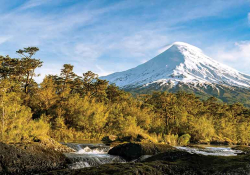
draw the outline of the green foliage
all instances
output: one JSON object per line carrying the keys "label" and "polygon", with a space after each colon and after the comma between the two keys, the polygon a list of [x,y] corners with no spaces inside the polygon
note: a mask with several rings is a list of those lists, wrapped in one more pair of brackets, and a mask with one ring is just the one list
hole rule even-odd
{"label": "green foliage", "polygon": [[35,83],[33,78],[37,76],[39,76],[35,74],[35,69],[41,67],[43,62],[38,59],[32,58],[32,57],[39,49],[36,47],[30,47],[22,49],[21,49],[16,52],[21,56],[21,59],[13,58],[15,59],[13,59],[8,56],[4,57],[0,55],[0,77],[4,79],[10,79],[16,81],[21,84],[23,88],[22,90],[26,93],[28,93],[29,89],[29,87],[37,83]]}
{"label": "green foliage", "polygon": [[178,135],[170,134],[166,135],[163,135],[164,139],[164,142],[170,145],[174,145],[172,146],[178,145]]}
{"label": "green foliage", "polygon": [[11,87],[12,83],[7,80],[1,80],[0,83],[0,104],[1,102],[0,109],[0,116],[1,122],[0,126],[1,134],[1,141],[6,142],[24,142],[33,140],[33,138],[38,138],[42,136],[47,135],[50,128],[47,122],[43,121],[43,119],[42,118],[38,120],[32,120],[32,115],[31,110],[29,107],[22,105],[22,102],[21,97],[19,93],[13,92],[11,91]]}
{"label": "green foliage", "polygon": [[184,145],[185,146],[189,144],[191,136],[189,134],[185,134],[181,136],[178,138],[178,144],[180,145]]}

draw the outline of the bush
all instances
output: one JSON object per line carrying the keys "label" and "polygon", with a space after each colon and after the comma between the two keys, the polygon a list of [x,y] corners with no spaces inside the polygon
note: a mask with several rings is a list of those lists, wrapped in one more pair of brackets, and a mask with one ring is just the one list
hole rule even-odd
{"label": "bush", "polygon": [[188,145],[188,144],[190,141],[191,136],[189,134],[185,134],[181,136],[178,138],[178,144],[184,146]]}
{"label": "bush", "polygon": [[172,135],[168,134],[170,135],[164,135],[164,141],[168,144],[174,146],[178,144],[178,135],[170,134]]}

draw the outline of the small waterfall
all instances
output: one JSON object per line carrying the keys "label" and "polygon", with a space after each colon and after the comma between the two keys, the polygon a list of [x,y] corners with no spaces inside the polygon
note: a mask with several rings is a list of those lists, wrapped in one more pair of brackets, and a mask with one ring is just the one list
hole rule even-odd
{"label": "small waterfall", "polygon": [[107,152],[108,152],[110,148],[108,147],[99,147],[93,148],[91,149],[90,147],[86,146],[86,147],[82,149],[80,146],[80,149],[75,153],[78,154],[107,154]]}
{"label": "small waterfall", "polygon": [[69,163],[68,168],[73,169],[79,169],[88,167],[92,167],[86,162],[77,162],[75,163],[70,164]]}
{"label": "small waterfall", "polygon": [[77,151],[81,150],[82,149],[80,145],[78,145],[80,144],[76,145],[77,149]]}
{"label": "small waterfall", "polygon": [[80,155],[78,154],[77,156],[73,155],[67,155],[68,159],[70,160],[70,164],[68,165],[70,169],[77,169],[81,168],[90,167],[98,166],[103,164],[114,163],[122,163],[127,162],[118,156],[105,155],[105,156],[82,155]]}
{"label": "small waterfall", "polygon": [[122,163],[126,162],[125,160],[118,156],[115,156],[107,154],[108,150],[109,152],[110,147],[106,146],[102,144],[97,144],[99,145],[93,144],[72,144],[74,145],[70,144],[70,147],[75,147],[73,148],[77,151],[73,153],[65,153],[65,154],[69,161],[68,167],[71,169],[78,169],[88,167],[98,166],[103,164],[114,163]]}

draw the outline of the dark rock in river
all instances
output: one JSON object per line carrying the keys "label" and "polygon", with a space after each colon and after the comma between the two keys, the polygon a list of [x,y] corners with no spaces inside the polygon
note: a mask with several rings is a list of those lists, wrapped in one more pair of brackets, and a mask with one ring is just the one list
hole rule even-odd
{"label": "dark rock in river", "polygon": [[106,144],[110,144],[118,139],[118,137],[114,135],[111,135],[103,137],[101,141]]}
{"label": "dark rock in river", "polygon": [[135,160],[133,159],[137,159],[143,155],[154,155],[158,153],[164,152],[170,150],[176,150],[176,148],[170,146],[165,144],[161,144],[145,143],[128,143],[124,144],[121,144],[116,146],[110,150],[109,150],[108,154],[113,155],[117,155],[122,157],[128,161]]}
{"label": "dark rock in river", "polygon": [[241,150],[242,152],[243,153],[239,153],[244,155],[245,154],[250,154],[250,147],[248,146],[236,146],[231,149],[236,150]]}
{"label": "dark rock in river", "polygon": [[143,161],[148,163],[150,162],[163,161],[168,163],[169,164],[174,164],[180,167],[185,167],[194,172],[194,174],[230,174],[234,175],[236,174],[245,175],[250,174],[250,156],[249,154],[236,156],[208,156],[197,154],[190,154],[190,153],[178,150],[172,150],[170,151],[158,154],[154,156],[150,157]]}
{"label": "dark rock in river", "polygon": [[66,159],[64,155],[58,151],[54,151],[56,150],[50,148],[46,150],[46,147],[42,146],[38,143],[27,144],[23,145],[15,146],[17,145],[9,145],[2,143],[0,143],[0,174],[32,174],[45,172],[49,170],[57,169],[61,169],[65,167],[65,163]]}

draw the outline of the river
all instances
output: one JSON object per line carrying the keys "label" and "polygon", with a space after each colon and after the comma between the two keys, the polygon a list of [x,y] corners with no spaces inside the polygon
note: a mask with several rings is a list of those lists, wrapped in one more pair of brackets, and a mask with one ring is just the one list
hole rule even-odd
{"label": "river", "polygon": [[[65,153],[65,154],[68,159],[68,168],[73,169],[78,169],[88,167],[98,166],[103,164],[114,163],[126,163],[126,161],[122,158],[118,156],[109,155],[108,152],[111,148],[110,146],[106,146],[106,145],[100,142],[95,142],[89,143],[85,141],[84,142],[80,141],[77,142],[79,143],[73,142],[75,143],[68,143],[64,144],[76,150],[76,152],[69,153]],[[242,151],[230,149],[232,148],[227,146],[195,145],[191,146],[193,147],[188,147],[176,146],[176,148],[181,150],[186,151],[192,154],[200,154],[214,156],[237,156]],[[151,157],[146,155],[145,155],[144,158]],[[141,157],[140,160],[142,159]]]}
{"label": "river", "polygon": [[111,148],[111,147],[98,142],[96,143],[67,143],[66,145],[76,150],[76,152],[69,153],[65,153],[65,154],[69,161],[68,164],[68,168],[73,169],[78,169],[88,167],[99,166],[97,165],[112,163],[125,163],[126,161],[120,157],[118,156],[109,155],[108,152]]}

